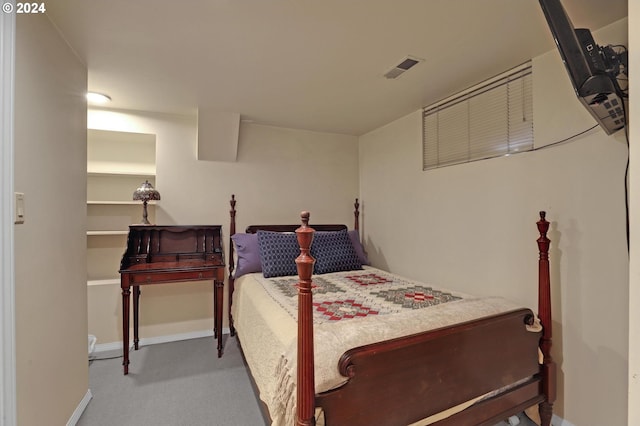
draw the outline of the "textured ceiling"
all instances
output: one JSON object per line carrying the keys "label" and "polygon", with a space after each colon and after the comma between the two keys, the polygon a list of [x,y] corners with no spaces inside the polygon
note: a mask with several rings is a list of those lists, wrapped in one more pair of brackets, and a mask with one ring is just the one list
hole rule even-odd
{"label": "textured ceiling", "polygon": [[[537,0],[174,0],[57,0],[47,2],[47,14],[88,67],[89,89],[110,94],[113,108],[196,115],[199,106],[240,113],[243,119],[265,124],[327,132],[360,135],[554,48],[553,40]],[[627,16],[627,0],[563,0],[564,5],[575,27],[599,28]],[[396,80],[388,80],[382,75],[408,55],[423,58],[422,62]]]}

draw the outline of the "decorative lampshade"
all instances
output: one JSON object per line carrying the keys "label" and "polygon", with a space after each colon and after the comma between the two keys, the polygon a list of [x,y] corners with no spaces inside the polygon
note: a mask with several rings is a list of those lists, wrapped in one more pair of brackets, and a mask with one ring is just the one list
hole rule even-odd
{"label": "decorative lampshade", "polygon": [[148,201],[153,200],[160,200],[161,198],[160,193],[146,180],[141,186],[136,189],[133,194],[133,200],[138,201],[143,201],[143,217],[142,224],[150,224],[147,218],[147,205]]}

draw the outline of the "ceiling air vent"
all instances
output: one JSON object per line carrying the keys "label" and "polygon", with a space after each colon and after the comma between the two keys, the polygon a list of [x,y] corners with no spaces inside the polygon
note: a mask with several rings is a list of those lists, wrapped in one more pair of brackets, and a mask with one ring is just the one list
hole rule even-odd
{"label": "ceiling air vent", "polygon": [[411,56],[407,56],[397,65],[383,75],[388,79],[395,79],[419,63],[424,60]]}

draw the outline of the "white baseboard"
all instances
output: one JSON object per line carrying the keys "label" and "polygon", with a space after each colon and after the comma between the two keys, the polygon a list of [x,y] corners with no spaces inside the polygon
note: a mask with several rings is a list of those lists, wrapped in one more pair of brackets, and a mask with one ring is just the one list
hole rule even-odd
{"label": "white baseboard", "polygon": [[67,426],[75,426],[92,398],[92,394],[89,388],[84,396],[74,411],[67,423]]}
{"label": "white baseboard", "polygon": [[[139,342],[139,346],[144,346],[163,343],[207,337],[213,336],[213,330],[201,330],[192,332],[146,338],[141,338]],[[96,344],[94,350],[93,355],[103,352],[108,352],[117,350],[122,351],[122,342],[109,342],[111,343]],[[229,334],[230,332],[229,328],[225,327],[222,331],[223,334]],[[130,347],[133,345],[132,340],[130,342]]]}

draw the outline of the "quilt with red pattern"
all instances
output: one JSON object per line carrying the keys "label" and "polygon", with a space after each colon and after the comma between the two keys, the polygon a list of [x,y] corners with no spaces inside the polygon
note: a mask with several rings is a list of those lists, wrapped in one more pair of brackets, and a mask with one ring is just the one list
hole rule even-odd
{"label": "quilt with red pattern", "polygon": [[[314,323],[360,318],[375,315],[383,315],[424,308],[462,299],[462,296],[443,291],[378,270],[361,270],[313,276],[313,307]],[[268,278],[269,285],[265,286],[267,292],[297,321],[297,277]]]}

